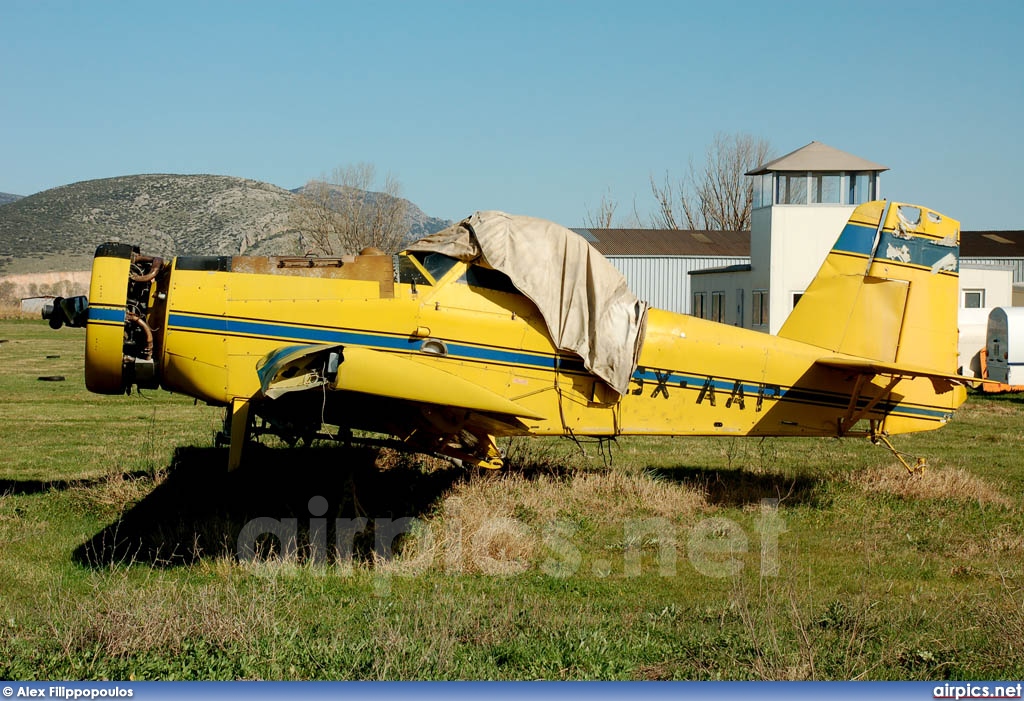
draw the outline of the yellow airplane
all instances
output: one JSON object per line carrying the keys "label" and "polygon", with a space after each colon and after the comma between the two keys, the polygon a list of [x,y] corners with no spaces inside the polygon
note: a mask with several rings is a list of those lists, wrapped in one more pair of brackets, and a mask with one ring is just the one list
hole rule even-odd
{"label": "yellow airplane", "polygon": [[85,382],[91,391],[110,395],[157,386],[226,408],[225,433],[230,436],[229,469],[241,464],[244,443],[255,433],[274,432],[290,442],[327,435],[351,441],[353,428],[388,435],[415,451],[441,454],[493,469],[503,464],[496,436],[527,435],[612,437],[626,435],[865,436],[890,446],[887,435],[941,428],[965,399],[964,378],[957,375],[959,222],[922,207],[878,200],[857,207],[810,286],[776,336],[655,309],[634,298],[609,263],[579,236],[550,222],[492,212],[479,213],[393,257],[373,250],[341,258],[180,256],[167,262],[120,243],[101,244],[95,254],[89,298],[59,299],[44,315],[55,329],[63,324],[86,327]]}

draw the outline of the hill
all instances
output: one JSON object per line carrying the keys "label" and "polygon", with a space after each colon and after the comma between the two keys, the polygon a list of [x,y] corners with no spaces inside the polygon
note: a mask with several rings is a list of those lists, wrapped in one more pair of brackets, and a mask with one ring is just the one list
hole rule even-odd
{"label": "hill", "polygon": [[[157,255],[198,254],[229,255],[242,253],[271,255],[298,253],[298,234],[289,227],[289,210],[296,193],[264,182],[228,176],[148,174],[85,181],[43,191],[0,207],[0,273],[20,273],[88,268],[96,245],[113,240],[139,245],[145,252]],[[411,236],[423,235],[447,225],[446,221],[426,216],[417,206],[409,204]]]}
{"label": "hill", "polygon": [[8,193],[4,193],[0,192],[0,205],[6,204],[22,199],[22,196]]}
{"label": "hill", "polygon": [[[421,209],[408,200],[404,200],[406,204],[406,224],[409,230],[407,237],[409,242],[438,231],[450,225],[451,221],[426,215]],[[344,185],[329,184],[328,188],[331,202],[340,202],[351,196],[345,194],[347,190],[353,190]],[[391,196],[385,193],[369,192],[368,201],[375,202],[377,198],[385,198],[385,203]],[[306,185],[289,191],[298,195],[306,194]]]}

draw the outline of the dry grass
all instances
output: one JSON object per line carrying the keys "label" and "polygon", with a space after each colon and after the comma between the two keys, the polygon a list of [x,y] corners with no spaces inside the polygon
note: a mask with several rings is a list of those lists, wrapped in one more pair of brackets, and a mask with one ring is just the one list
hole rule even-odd
{"label": "dry grass", "polygon": [[69,489],[73,504],[78,504],[83,512],[100,514],[103,518],[116,519],[131,505],[139,501],[165,480],[165,473],[161,472],[146,476],[129,475],[117,470],[96,481],[83,481],[73,484]]}
{"label": "dry grass", "polygon": [[990,532],[986,545],[991,553],[998,555],[1014,554],[1020,561],[1024,561],[1024,534],[1010,524],[1005,523],[999,525]]}
{"label": "dry grass", "polygon": [[457,485],[435,513],[410,534],[403,548],[402,557],[381,566],[402,571],[420,571],[431,566],[443,566],[449,572],[474,572],[495,575],[515,574],[529,569],[540,559],[545,540],[565,527],[621,530],[625,522],[657,517],[669,524],[678,524],[709,508],[704,493],[690,487],[645,475],[608,472],[577,472],[564,477],[541,475],[531,478],[515,473],[506,473]]}
{"label": "dry grass", "polygon": [[985,480],[961,468],[930,468],[921,473],[912,475],[891,465],[884,465],[856,473],[851,476],[850,481],[867,492],[891,494],[905,499],[922,499],[949,500],[1012,508],[1013,501]]}
{"label": "dry grass", "polygon": [[149,651],[175,652],[181,650],[187,641],[201,639],[218,647],[237,646],[244,648],[272,629],[277,582],[271,578],[255,579],[252,587],[224,586],[219,582],[204,584],[182,583],[173,578],[164,579],[158,570],[149,570],[142,580],[126,568],[94,574],[90,579],[91,596],[70,599],[63,595],[60,584],[51,587],[49,597],[51,613],[48,617],[51,633],[67,655],[80,656],[80,651],[97,648],[111,657],[126,657]]}

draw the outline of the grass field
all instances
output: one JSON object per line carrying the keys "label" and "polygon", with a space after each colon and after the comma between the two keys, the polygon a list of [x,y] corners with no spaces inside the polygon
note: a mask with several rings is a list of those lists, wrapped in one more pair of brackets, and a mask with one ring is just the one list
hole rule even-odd
{"label": "grass field", "polygon": [[[116,398],[89,395],[82,382],[83,331],[52,331],[41,321],[5,320],[0,329],[0,678],[536,679],[875,679],[1018,678],[1024,675],[1024,397],[972,398],[944,430],[896,438],[897,448],[930,459],[924,476],[909,478],[888,452],[860,440],[629,439],[610,447],[610,465],[593,444],[584,456],[566,441],[519,440],[509,446],[513,470],[479,475],[433,459],[318,446],[300,450],[267,444],[238,473],[225,473],[226,450],[212,447],[222,412],[161,391]],[[272,527],[296,534],[294,550],[259,532]],[[252,545],[257,557],[239,558],[239,542]]]}

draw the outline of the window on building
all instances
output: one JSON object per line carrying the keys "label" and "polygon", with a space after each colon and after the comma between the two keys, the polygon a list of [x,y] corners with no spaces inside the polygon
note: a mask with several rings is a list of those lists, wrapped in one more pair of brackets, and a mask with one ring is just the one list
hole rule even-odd
{"label": "window on building", "polygon": [[725,293],[722,291],[716,291],[711,293],[711,314],[710,319],[717,322],[724,323]]}
{"label": "window on building", "polygon": [[861,204],[873,200],[875,195],[874,190],[874,174],[870,172],[855,172],[849,174],[848,179],[849,183],[848,204]]}
{"label": "window on building", "polygon": [[734,325],[742,327],[744,326],[744,307],[745,297],[743,289],[736,289],[736,314],[734,320]]}
{"label": "window on building", "polygon": [[700,318],[706,318],[706,293],[703,292],[693,293],[693,299],[692,304],[691,315]]}
{"label": "window on building", "polygon": [[772,173],[768,173],[758,176],[754,176],[752,189],[753,191],[753,209],[768,207],[772,205]]}
{"label": "window on building", "polygon": [[767,290],[754,290],[752,297],[752,326],[764,326],[768,325],[768,294]]}
{"label": "window on building", "polygon": [[811,178],[812,186],[811,203],[826,203],[839,204],[841,200],[841,176],[837,173],[812,173]]}
{"label": "window on building", "polygon": [[985,308],[985,289],[965,289],[963,292],[963,307],[968,308]]}
{"label": "window on building", "polygon": [[807,204],[807,173],[779,173],[777,178],[778,188],[777,204]]}

